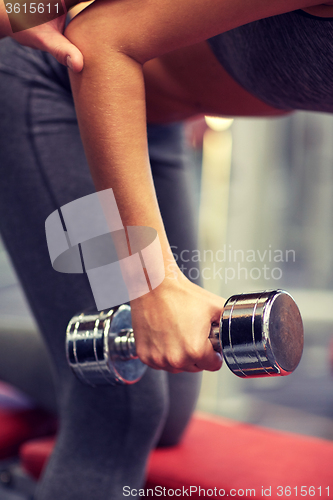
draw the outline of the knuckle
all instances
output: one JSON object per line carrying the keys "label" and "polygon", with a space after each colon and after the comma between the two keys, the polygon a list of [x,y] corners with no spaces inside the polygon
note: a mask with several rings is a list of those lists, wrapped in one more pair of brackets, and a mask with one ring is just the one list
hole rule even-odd
{"label": "knuckle", "polygon": [[181,373],[185,370],[174,369],[176,368],[172,368],[168,370],[170,373],[175,374]]}
{"label": "knuckle", "polygon": [[144,348],[138,345],[136,345],[136,353],[142,363],[149,365],[150,363],[149,356],[148,358],[147,352]]}
{"label": "knuckle", "polygon": [[151,357],[150,360],[153,366],[155,366],[162,370],[167,368],[167,364],[161,355],[155,355]]}
{"label": "knuckle", "polygon": [[197,362],[203,359],[205,353],[204,349],[202,345],[198,345],[192,344],[188,350],[188,355],[190,359],[194,362]]}
{"label": "knuckle", "polygon": [[167,361],[170,368],[169,371],[174,370],[178,371],[182,371],[186,363],[186,356],[180,353],[176,353],[178,354],[173,354],[168,356]]}
{"label": "knuckle", "polygon": [[167,365],[166,365],[165,361],[162,356],[157,353],[153,353],[145,350],[141,353],[137,351],[140,360],[145,364],[155,369],[165,369]]}

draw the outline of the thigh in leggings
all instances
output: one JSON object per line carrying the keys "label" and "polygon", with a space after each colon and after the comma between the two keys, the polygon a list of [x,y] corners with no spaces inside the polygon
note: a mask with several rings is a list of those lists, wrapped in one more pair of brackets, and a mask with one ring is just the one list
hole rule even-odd
{"label": "thigh in leggings", "polygon": [[[56,447],[40,485],[37,498],[45,500],[79,500],[92,499],[101,500],[122,498],[122,486],[141,487],[144,475],[145,465],[150,449],[158,443],[164,445],[173,444],[179,439],[194,408],[199,388],[200,374],[173,375],[149,369],[141,381],[132,386],[91,389],[80,384],[68,369],[64,348],[65,327],[72,315],[78,311],[93,305],[93,299],[86,276],[56,273],[51,267],[45,237],[45,220],[49,214],[64,204],[95,191],[81,144],[67,72],[47,54],[23,47],[8,39],[0,41],[0,231],[31,307],[50,352],[55,367],[60,418],[60,429]],[[193,220],[193,208],[188,186],[180,124],[164,126],[148,126],[151,165],[159,203],[170,243],[176,247],[178,252],[195,248],[196,241]]]}

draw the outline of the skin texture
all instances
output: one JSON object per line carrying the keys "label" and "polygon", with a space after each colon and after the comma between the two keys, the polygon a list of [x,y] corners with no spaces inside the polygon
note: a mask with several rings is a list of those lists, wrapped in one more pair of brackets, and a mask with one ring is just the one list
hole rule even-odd
{"label": "skin texture", "polygon": [[[148,120],[157,122],[180,119],[200,113],[239,115],[249,114],[264,115],[274,114],[274,110],[250,96],[233,82],[218,64],[204,40],[217,34],[254,20],[313,5],[313,1],[291,0],[210,0],[203,2],[196,0],[162,0],[115,0],[111,2],[99,0],[77,16],[66,30],[66,36],[84,53],[85,67],[80,75],[71,74],[71,81],[81,134],[92,174],[97,190],[113,187],[124,225],[145,225],[154,227],[158,231],[165,262],[170,265],[170,250],[157,204],[150,172],[146,139],[146,94]],[[218,370],[222,359],[212,350],[208,337],[211,321],[218,320],[224,301],[194,285],[184,278],[174,263],[178,279],[166,279],[157,289],[131,303],[138,355],[148,366],[174,371]],[[198,74],[198,67],[206,69]]]}

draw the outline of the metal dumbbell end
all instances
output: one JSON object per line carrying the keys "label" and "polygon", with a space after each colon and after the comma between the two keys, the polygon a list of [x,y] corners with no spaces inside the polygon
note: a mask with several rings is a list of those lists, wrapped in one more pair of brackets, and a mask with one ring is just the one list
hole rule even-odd
{"label": "metal dumbbell end", "polygon": [[131,308],[127,305],[123,305],[118,308],[99,312],[84,312],[73,317],[68,325],[66,335],[66,352],[68,363],[76,375],[83,383],[94,386],[101,385],[132,384],[138,381],[148,367],[140,361],[136,354],[134,337],[131,319]]}
{"label": "metal dumbbell end", "polygon": [[[303,329],[302,320],[297,306],[293,298],[286,291],[278,290],[236,295],[231,297],[226,301],[219,324],[212,324],[209,337],[215,350],[223,354],[225,361],[232,372],[241,377],[258,377],[287,375],[294,371],[300,361],[303,349]],[[66,351],[69,364],[81,381],[92,386],[110,384],[131,384],[137,382],[142,376],[147,367],[136,357],[135,342],[131,321],[131,308],[127,305],[122,305],[118,309],[99,312],[87,312],[76,315],[69,323],[66,336]]]}
{"label": "metal dumbbell end", "polygon": [[277,290],[237,295],[234,295],[227,300],[218,326],[212,326],[211,335],[214,349],[222,352],[225,361],[232,372],[240,377],[251,377],[282,376],[291,374],[299,364],[303,350],[303,324],[299,310],[293,298],[286,292],[282,290]]}

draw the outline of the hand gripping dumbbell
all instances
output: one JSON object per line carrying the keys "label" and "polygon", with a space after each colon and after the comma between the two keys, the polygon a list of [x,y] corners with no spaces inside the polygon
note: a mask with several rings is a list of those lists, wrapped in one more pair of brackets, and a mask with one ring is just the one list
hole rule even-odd
{"label": "hand gripping dumbbell", "polygon": [[[226,300],[219,324],[212,323],[209,337],[215,350],[223,355],[224,359],[231,371],[240,377],[259,377],[288,375],[295,370],[301,358],[303,347],[303,327],[300,312],[293,298],[285,291],[277,290],[235,295]],[[66,334],[66,352],[69,365],[81,381],[91,386],[123,384],[133,384],[141,378],[147,367],[139,359],[136,354],[134,333],[132,327],[130,306],[123,305],[116,308],[99,312],[84,312],[73,317],[69,323]]]}

